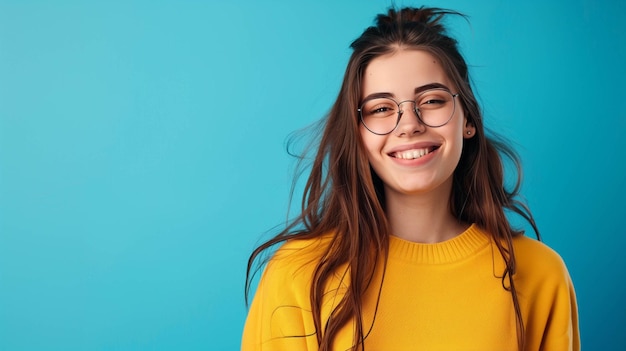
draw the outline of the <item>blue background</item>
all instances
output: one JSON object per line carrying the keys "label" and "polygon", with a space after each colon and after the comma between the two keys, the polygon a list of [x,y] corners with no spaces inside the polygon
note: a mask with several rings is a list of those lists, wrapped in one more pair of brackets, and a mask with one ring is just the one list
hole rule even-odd
{"label": "blue background", "polygon": [[[0,350],[237,350],[246,313],[242,295],[247,255],[271,227],[284,222],[294,162],[283,151],[287,134],[320,118],[330,106],[338,90],[349,52],[348,45],[391,1],[235,1],[0,1]],[[458,1],[432,1],[427,4],[456,9],[469,15],[471,24],[456,19],[450,23],[471,68],[488,125],[512,139],[525,162],[525,195],[537,219],[545,242],[561,253],[569,268],[578,293],[583,346],[589,350],[619,350],[626,345],[624,200],[626,196],[626,88],[626,9],[623,1]],[[398,5],[422,3],[397,1]]]}

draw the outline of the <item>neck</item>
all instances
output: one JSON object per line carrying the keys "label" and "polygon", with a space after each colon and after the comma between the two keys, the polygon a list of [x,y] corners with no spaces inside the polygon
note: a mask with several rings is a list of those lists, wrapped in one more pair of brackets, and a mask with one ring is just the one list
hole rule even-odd
{"label": "neck", "polygon": [[436,243],[454,238],[468,228],[468,224],[461,222],[451,214],[449,203],[451,189],[442,192],[436,191],[423,194],[402,194],[386,189],[386,212],[391,228],[391,234],[405,240],[422,243]]}

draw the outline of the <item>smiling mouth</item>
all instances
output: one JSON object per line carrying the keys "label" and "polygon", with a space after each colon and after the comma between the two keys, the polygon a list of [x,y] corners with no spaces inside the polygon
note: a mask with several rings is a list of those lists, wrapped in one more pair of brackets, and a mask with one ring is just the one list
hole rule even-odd
{"label": "smiling mouth", "polygon": [[424,156],[438,149],[440,147],[438,146],[432,146],[432,147],[416,149],[407,150],[399,152],[396,152],[389,154],[389,156],[400,159],[408,159],[406,160],[416,159]]}

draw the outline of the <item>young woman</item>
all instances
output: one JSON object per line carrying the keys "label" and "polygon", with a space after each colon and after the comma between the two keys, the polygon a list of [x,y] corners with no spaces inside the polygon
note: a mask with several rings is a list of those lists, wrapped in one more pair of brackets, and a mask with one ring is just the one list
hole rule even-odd
{"label": "young woman", "polygon": [[376,25],[367,29],[351,45],[353,50],[337,100],[330,111],[305,190],[302,213],[287,229],[255,250],[249,261],[247,286],[249,290],[251,271],[260,254],[284,241],[267,265],[248,313],[241,349],[245,350],[579,350],[576,298],[567,269],[559,256],[543,244],[512,228],[505,214],[505,209],[522,215],[537,231],[530,211],[516,199],[519,185],[510,191],[504,188],[502,154],[520,165],[515,153],[503,143],[486,135],[479,106],[472,91],[466,63],[440,21],[453,12],[434,8],[406,8],[377,16]]}

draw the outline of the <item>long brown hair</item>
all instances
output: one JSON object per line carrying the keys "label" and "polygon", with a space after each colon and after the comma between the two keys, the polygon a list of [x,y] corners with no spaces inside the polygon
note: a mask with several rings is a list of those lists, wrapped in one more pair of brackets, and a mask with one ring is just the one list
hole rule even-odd
{"label": "long brown hair", "polygon": [[[465,139],[461,158],[453,176],[453,186],[450,197],[450,210],[460,221],[475,223],[491,235],[505,263],[502,279],[503,288],[510,291],[516,315],[519,348],[523,349],[525,337],[523,320],[513,278],[516,262],[511,238],[524,233],[513,228],[506,217],[505,210],[511,211],[526,219],[539,236],[533,217],[526,205],[517,199],[521,181],[521,170],[518,155],[493,133],[487,136],[479,106],[472,90],[467,65],[457,47],[457,42],[447,35],[441,20],[447,15],[462,15],[454,11],[423,7],[417,8],[390,9],[386,14],[377,15],[375,26],[368,27],[351,45],[353,49],[338,96],[325,120],[303,195],[301,213],[277,235],[253,250],[248,262],[245,293],[247,301],[255,265],[260,255],[275,245],[289,239],[311,239],[330,234],[334,236],[325,251],[320,256],[313,274],[310,290],[310,302],[320,351],[330,350],[333,341],[341,327],[352,320],[356,326],[352,350],[363,349],[367,331],[362,322],[362,296],[372,282],[377,263],[386,261],[390,231],[384,208],[384,193],[381,179],[371,169],[360,136],[357,109],[360,101],[362,75],[369,63],[375,58],[402,48],[413,48],[427,51],[439,59],[448,76],[459,90],[460,101],[467,119],[476,129],[475,137]],[[326,321],[321,320],[321,307],[325,284],[341,266],[347,267],[348,290]],[[502,156],[509,158],[517,170],[517,182],[511,190],[505,188]]]}

